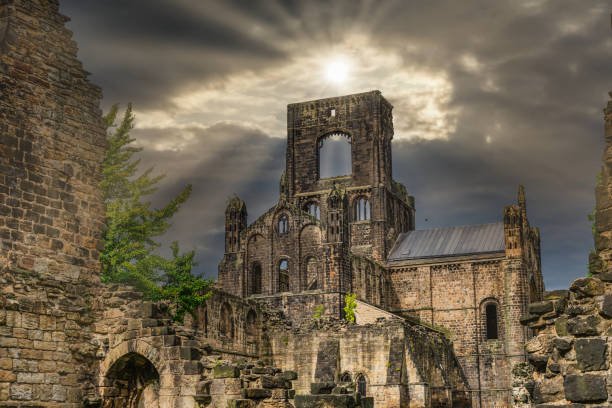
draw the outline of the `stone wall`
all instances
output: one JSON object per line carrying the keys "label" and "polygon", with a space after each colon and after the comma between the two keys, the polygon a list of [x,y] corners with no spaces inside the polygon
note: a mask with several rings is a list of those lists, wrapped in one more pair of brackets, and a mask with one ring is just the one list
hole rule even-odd
{"label": "stone wall", "polygon": [[549,293],[544,301],[531,304],[529,308],[530,313],[523,318],[523,322],[539,333],[526,344],[526,350],[529,354],[529,361],[534,369],[534,381],[531,385],[533,400],[537,407],[547,407],[562,404],[573,407],[600,407],[612,402],[612,370],[610,366],[610,353],[612,341],[612,277],[609,273],[596,278],[582,278],[574,281],[569,291],[558,291]]}
{"label": "stone wall", "polygon": [[537,407],[561,406],[574,407],[597,407],[610,406],[612,402],[612,292],[612,240],[612,180],[611,176],[612,154],[612,100],[604,110],[605,142],[602,173],[596,187],[595,242],[595,251],[590,257],[590,270],[592,276],[575,280],[568,291],[549,292],[544,301],[529,305],[529,314],[523,317],[522,322],[538,333],[533,339],[525,346],[534,370],[533,381],[530,385],[533,399]]}
{"label": "stone wall", "polygon": [[383,318],[372,324],[352,325],[340,320],[322,318],[302,326],[289,329],[285,327],[268,329],[271,342],[271,361],[280,368],[297,371],[298,378],[294,385],[298,395],[321,393],[312,390],[320,388],[322,384],[329,384],[330,390],[337,384],[355,382],[363,376],[366,383],[366,396],[373,398],[374,406],[389,407],[410,407],[451,406],[451,402],[455,400],[456,407],[470,405],[467,389],[467,382],[460,368],[450,345],[441,334],[419,325],[412,325],[400,319],[387,320]]}
{"label": "stone wall", "polygon": [[38,407],[57,406],[80,407],[84,394],[93,391],[93,361],[95,353],[91,332],[91,301],[98,283],[98,256],[102,218],[102,204],[98,185],[105,144],[105,131],[99,107],[100,90],[88,82],[86,73],[76,57],[77,47],[70,31],[64,27],[67,18],[59,14],[57,0],[10,0],[0,2],[0,241],[2,246],[0,257],[0,405],[35,402]]}
{"label": "stone wall", "polygon": [[[453,347],[474,392],[474,406],[509,406],[512,397],[511,374],[513,364],[526,360],[522,348],[530,333],[520,326],[519,320],[528,305],[527,271],[522,268],[516,268],[512,260],[490,258],[477,261],[473,259],[444,263],[421,264],[390,269],[389,276],[391,292],[388,298],[392,305],[390,310],[406,317],[415,317],[428,324],[442,329],[453,342]],[[488,304],[496,305],[498,334],[497,338],[487,338],[485,309]]]}

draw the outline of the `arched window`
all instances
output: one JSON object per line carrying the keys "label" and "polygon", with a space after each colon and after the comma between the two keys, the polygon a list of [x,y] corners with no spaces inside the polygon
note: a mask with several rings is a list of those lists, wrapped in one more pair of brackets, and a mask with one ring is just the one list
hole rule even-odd
{"label": "arched window", "polygon": [[486,340],[494,339],[498,339],[498,316],[497,305],[494,303],[488,303],[485,308],[486,330]]}
{"label": "arched window", "polygon": [[342,133],[334,133],[319,139],[319,178],[327,178],[348,175],[352,174],[351,145],[350,135]]}
{"label": "arched window", "polygon": [[224,303],[221,307],[220,313],[219,326],[219,333],[223,336],[233,339],[234,337],[234,321],[232,309],[228,303]]}
{"label": "arched window", "polygon": [[355,221],[362,221],[369,220],[371,215],[370,204],[368,199],[364,197],[361,197],[356,200],[355,205]]}
{"label": "arched window", "polygon": [[279,217],[278,226],[278,233],[280,234],[284,234],[288,233],[289,229],[289,224],[288,217],[284,214]]}
{"label": "arched window", "polygon": [[320,220],[320,208],[318,204],[319,203],[313,202],[308,202],[305,207],[305,211],[311,216],[318,220]]}
{"label": "arched window", "polygon": [[285,292],[289,291],[289,269],[288,260],[284,259],[280,261],[279,266],[279,292]]}
{"label": "arched window", "polygon": [[262,294],[262,270],[260,262],[253,262],[251,269],[251,281],[250,294]]}
{"label": "arched window", "polygon": [[350,383],[352,382],[352,378],[350,373],[348,372],[344,372],[340,377],[340,383]]}
{"label": "arched window", "polygon": [[361,397],[366,397],[367,393],[367,381],[364,375],[360,374],[357,378],[356,380],[357,392]]}

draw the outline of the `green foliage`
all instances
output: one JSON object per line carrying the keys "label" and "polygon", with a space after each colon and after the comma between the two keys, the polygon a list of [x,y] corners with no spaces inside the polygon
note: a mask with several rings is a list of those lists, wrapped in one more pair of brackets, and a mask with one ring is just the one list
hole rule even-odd
{"label": "green foliage", "polygon": [[128,284],[143,292],[147,299],[168,301],[175,320],[182,322],[185,313],[191,312],[206,299],[212,282],[191,275],[194,255],[193,251],[181,254],[177,242],[171,245],[172,257],[168,259],[156,253],[160,245],[155,239],[167,231],[170,225],[169,221],[191,194],[191,186],[187,185],[180,193],[161,208],[152,208],[151,202],[145,198],[156,191],[156,185],[164,176],[152,176],[152,167],[137,175],[140,161],[133,156],[142,149],[133,146],[134,139],[129,136],[134,126],[134,118],[131,105],[128,106],[120,123],[116,124],[118,108],[115,104],[106,116],[108,149],[103,162],[101,187],[105,206],[106,226],[103,237],[104,248],[100,256],[103,281]]}
{"label": "green foliage", "polygon": [[349,293],[345,295],[345,304],[344,308],[345,320],[350,323],[355,323],[355,312],[357,305],[356,299],[357,295],[353,293]]}
{"label": "green foliage", "polygon": [[325,312],[325,308],[324,305],[317,305],[314,310],[313,319],[317,320],[321,318]]}

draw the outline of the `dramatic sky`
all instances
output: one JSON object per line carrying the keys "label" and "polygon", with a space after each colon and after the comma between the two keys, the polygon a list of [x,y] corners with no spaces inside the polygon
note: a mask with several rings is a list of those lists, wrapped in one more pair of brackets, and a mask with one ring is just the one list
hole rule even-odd
{"label": "dramatic sky", "polygon": [[87,0],[62,0],[61,11],[68,16],[80,49],[79,55],[93,82],[103,87],[105,110],[113,103],[134,103],[138,123],[133,135],[143,149],[143,166],[155,165],[157,171],[168,174],[154,200],[160,204],[191,182],[194,194],[175,219],[169,239],[178,239],[184,249],[196,249],[200,272],[213,278],[223,251],[223,213],[227,198],[235,193],[247,201],[250,222],[275,203],[284,160],[287,103],[377,89],[394,105],[393,175],[416,197],[418,228],[500,221],[503,206],[515,202],[518,183],[526,186],[530,223],[541,228],[543,268],[547,289],[566,287],[572,279],[585,274],[592,239],[587,215],[594,206],[593,190],[603,144],[602,109],[612,88],[612,41],[608,1],[525,0],[491,1],[389,1],[379,0],[321,1]]}

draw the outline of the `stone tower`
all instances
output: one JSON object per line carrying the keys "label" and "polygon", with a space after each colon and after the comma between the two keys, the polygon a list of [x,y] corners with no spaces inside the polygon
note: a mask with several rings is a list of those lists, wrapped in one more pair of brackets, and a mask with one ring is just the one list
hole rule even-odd
{"label": "stone tower", "polygon": [[[393,180],[391,167],[391,141],[393,137],[392,106],[384,99],[378,90],[364,93],[290,104],[287,109],[287,136],[286,169],[281,179],[279,203],[239,233],[240,243],[228,245],[227,239],[236,239],[231,225],[226,222],[226,248],[226,252],[218,270],[223,289],[240,296],[259,294],[271,295],[284,292],[298,292],[315,289],[330,292],[350,292],[356,290],[352,263],[355,256],[375,262],[383,263],[398,234],[414,229],[415,212],[413,199],[407,195],[405,187]],[[382,298],[382,276],[366,278],[376,284],[377,302]]]}
{"label": "stone tower", "polygon": [[67,18],[59,14],[58,0],[9,0],[0,2],[0,234],[2,246],[0,253],[0,274],[2,293],[0,299],[0,358],[0,405],[37,402],[37,406],[80,406],[84,393],[91,390],[93,356],[96,350],[91,341],[91,301],[99,281],[98,255],[103,218],[102,200],[98,187],[101,163],[105,147],[105,130],[99,106],[101,91],[87,81],[87,74],[76,57],[77,47],[69,30],[64,27]]}
{"label": "stone tower", "polygon": [[[349,234],[344,241],[354,253],[360,253],[378,260],[384,260],[397,234],[414,228],[414,204],[400,184],[395,182],[392,177],[391,142],[393,137],[392,106],[378,91],[292,104],[288,105],[286,170],[289,198],[301,202],[312,200],[323,202],[326,194],[334,187],[346,191],[350,214]],[[322,172],[323,151],[329,137],[344,137],[350,145],[349,173],[326,177]],[[359,214],[360,198],[363,212]]]}

